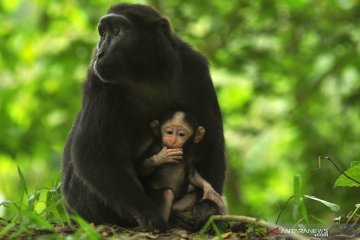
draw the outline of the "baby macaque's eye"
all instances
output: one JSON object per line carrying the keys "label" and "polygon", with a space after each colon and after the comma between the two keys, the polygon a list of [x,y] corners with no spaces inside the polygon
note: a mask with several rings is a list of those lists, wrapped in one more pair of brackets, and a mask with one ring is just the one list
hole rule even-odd
{"label": "baby macaque's eye", "polygon": [[179,131],[178,136],[183,137],[186,135],[184,132],[180,132]]}
{"label": "baby macaque's eye", "polygon": [[169,135],[173,134],[173,130],[169,129],[168,129],[164,131],[166,132],[165,133]]}

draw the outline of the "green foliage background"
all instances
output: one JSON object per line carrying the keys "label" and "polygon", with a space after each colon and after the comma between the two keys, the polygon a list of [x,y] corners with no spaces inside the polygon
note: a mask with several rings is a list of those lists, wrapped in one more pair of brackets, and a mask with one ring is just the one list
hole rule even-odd
{"label": "green foliage background", "polygon": [[[132,2],[149,4],[159,9],[169,17],[176,32],[209,58],[214,82],[223,114],[226,133],[228,165],[225,195],[230,213],[248,215],[274,220],[283,204],[293,193],[293,175],[300,172],[304,182],[303,192],[342,205],[341,213],[348,213],[360,197],[359,191],[353,188],[331,188],[339,174],[330,164],[324,164],[322,169],[314,173],[319,155],[330,155],[345,169],[360,156],[360,76],[360,44],[360,4],[355,0],[331,0],[327,1],[305,0],[280,1],[272,0],[253,1],[239,0],[191,0],[146,0]],[[16,165],[21,167],[30,188],[49,186],[59,174],[64,143],[80,105],[81,84],[98,38],[96,28],[98,20],[114,2],[102,0],[65,0],[61,1],[41,0],[2,0],[0,6],[0,199],[17,199],[18,179]],[[334,216],[319,204],[313,203],[308,205],[311,214],[328,219]],[[292,214],[288,213],[282,219],[286,222]]]}

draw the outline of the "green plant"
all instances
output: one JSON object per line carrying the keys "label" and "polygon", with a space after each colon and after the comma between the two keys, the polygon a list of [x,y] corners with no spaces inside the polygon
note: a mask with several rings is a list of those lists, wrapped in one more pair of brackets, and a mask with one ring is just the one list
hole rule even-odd
{"label": "green plant", "polygon": [[218,240],[222,240],[223,239],[221,235],[221,232],[219,228],[215,222],[214,222],[212,218],[209,218],[205,225],[201,228],[200,233],[201,234],[203,234],[209,231],[211,227],[213,229],[218,239]]}
{"label": "green plant", "polygon": [[358,161],[351,163],[351,167],[345,171],[339,176],[334,185],[334,187],[344,186],[351,187],[360,187],[360,162]]}
{"label": "green plant", "polygon": [[72,228],[70,232],[76,230],[74,237],[77,239],[89,239],[93,240],[102,239],[94,227],[79,216],[70,217],[65,210],[64,206],[63,197],[60,190],[61,183],[59,181],[59,177],[56,178],[54,185],[50,188],[39,188],[34,191],[34,193],[29,193],[26,180],[24,175],[19,166],[18,168],[19,182],[19,196],[18,201],[3,201],[0,205],[5,207],[7,211],[6,217],[0,219],[0,238],[13,239],[26,235],[47,234],[47,237],[55,239],[59,238],[59,233],[61,233],[63,229]]}
{"label": "green plant", "polygon": [[[297,174],[297,175],[294,176],[294,195],[289,198],[282,209],[281,210],[276,221],[276,223],[277,223],[282,213],[290,201],[294,198],[295,202],[293,206],[293,219],[298,222],[296,223],[301,223],[303,220],[307,225],[310,221],[309,220],[309,216],[307,208],[304,199],[308,199],[319,202],[328,207],[332,211],[338,211],[340,210],[340,206],[336,204],[326,201],[316,197],[304,194],[302,188],[302,181],[301,176]],[[312,216],[314,219],[318,220],[318,219]]]}

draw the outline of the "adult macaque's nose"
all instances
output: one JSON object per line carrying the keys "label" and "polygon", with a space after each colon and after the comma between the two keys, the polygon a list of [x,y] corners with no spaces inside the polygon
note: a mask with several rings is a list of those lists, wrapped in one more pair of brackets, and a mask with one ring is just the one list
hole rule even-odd
{"label": "adult macaque's nose", "polygon": [[97,57],[98,59],[102,58],[105,54],[105,52],[101,50],[99,50],[98,54],[97,52]]}

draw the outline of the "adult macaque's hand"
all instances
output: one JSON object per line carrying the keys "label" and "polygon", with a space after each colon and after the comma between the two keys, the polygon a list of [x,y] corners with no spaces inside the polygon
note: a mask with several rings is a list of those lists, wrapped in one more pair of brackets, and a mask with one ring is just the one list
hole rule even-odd
{"label": "adult macaque's hand", "polygon": [[200,200],[204,200],[207,199],[212,201],[217,204],[218,208],[219,208],[220,214],[223,214],[225,209],[225,206],[223,201],[220,195],[214,190],[210,184],[205,184],[203,191],[203,198]]}
{"label": "adult macaque's hand", "polygon": [[170,149],[165,146],[159,153],[153,156],[154,162],[157,164],[155,165],[160,165],[166,163],[176,163],[183,158],[183,149],[181,148],[170,148]]}

